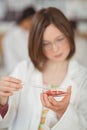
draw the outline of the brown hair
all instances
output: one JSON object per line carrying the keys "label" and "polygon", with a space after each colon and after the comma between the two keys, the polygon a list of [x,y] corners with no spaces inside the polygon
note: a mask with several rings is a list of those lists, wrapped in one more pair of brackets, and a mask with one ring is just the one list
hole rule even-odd
{"label": "brown hair", "polygon": [[43,34],[47,26],[51,24],[51,23],[55,25],[67,38],[69,41],[70,45],[70,49],[71,49],[70,53],[67,58],[68,59],[70,59],[73,55],[75,51],[74,35],[70,22],[68,20],[60,10],[54,7],[50,7],[48,8],[39,10],[35,15],[33,19],[31,31],[30,32],[29,43],[28,47],[29,55],[31,59],[31,60],[36,68],[41,71],[43,70],[43,66],[41,64],[46,58],[43,53],[42,44],[43,38]]}

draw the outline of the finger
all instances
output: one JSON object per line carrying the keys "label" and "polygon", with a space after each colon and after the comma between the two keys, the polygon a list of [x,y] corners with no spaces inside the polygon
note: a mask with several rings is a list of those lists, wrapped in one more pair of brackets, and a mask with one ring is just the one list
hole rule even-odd
{"label": "finger", "polygon": [[[47,95],[45,94],[41,94],[41,100],[43,105],[48,108],[56,112],[57,107],[53,106],[49,101],[49,99]],[[47,99],[44,99],[45,95]],[[46,100],[47,100],[47,101],[46,102]]]}
{"label": "finger", "polygon": [[6,86],[12,88],[18,89],[22,88],[22,84],[20,83],[16,83],[5,81],[4,83],[3,81],[3,86]]}
{"label": "finger", "polygon": [[58,107],[59,106],[59,102],[55,100],[55,98],[51,96],[49,97],[49,101],[53,106],[57,106]]}
{"label": "finger", "polygon": [[41,93],[41,100],[43,105],[46,106],[47,102],[46,104],[47,101],[45,101],[49,99],[47,99],[47,95],[43,93]]}
{"label": "finger", "polygon": [[71,87],[70,85],[67,89],[67,93],[68,92],[71,94],[72,85]]}
{"label": "finger", "polygon": [[4,97],[8,97],[13,95],[13,93],[11,92],[1,92],[0,90],[0,95]]}
{"label": "finger", "polygon": [[42,93],[41,96],[42,94],[42,101],[44,106],[50,108],[52,107],[50,102],[49,102],[47,94]]}
{"label": "finger", "polygon": [[0,81],[0,90],[4,90],[6,88],[14,90],[18,90],[22,88],[22,85],[20,84],[13,83],[6,81]]}
{"label": "finger", "polygon": [[1,81],[0,84],[0,91],[5,92],[12,92],[17,91],[23,87],[19,84],[9,82],[5,81]]}
{"label": "finger", "polygon": [[9,87],[2,87],[1,86],[0,91],[5,92],[9,92],[18,91],[18,89]]}
{"label": "finger", "polygon": [[21,80],[18,79],[13,77],[8,76],[6,77],[1,78],[5,81],[7,81],[15,83],[21,83]]}

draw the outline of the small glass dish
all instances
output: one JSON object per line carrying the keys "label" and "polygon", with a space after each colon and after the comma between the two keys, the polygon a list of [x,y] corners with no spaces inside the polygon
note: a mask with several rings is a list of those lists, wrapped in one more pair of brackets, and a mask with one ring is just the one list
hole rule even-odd
{"label": "small glass dish", "polygon": [[67,92],[60,90],[55,90],[57,89],[53,90],[50,90],[52,89],[46,91],[43,93],[45,93],[49,96],[58,97],[67,95]]}

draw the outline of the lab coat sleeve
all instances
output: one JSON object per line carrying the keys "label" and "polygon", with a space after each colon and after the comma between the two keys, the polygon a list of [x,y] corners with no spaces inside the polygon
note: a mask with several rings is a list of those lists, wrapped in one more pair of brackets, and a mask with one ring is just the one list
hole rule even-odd
{"label": "lab coat sleeve", "polygon": [[0,116],[0,128],[4,128],[9,127],[12,123],[16,115],[17,105],[17,99],[18,97],[15,98],[15,96],[13,96],[9,98],[8,105],[9,105],[8,110],[5,116],[4,117],[3,119],[1,115]]}
{"label": "lab coat sleeve", "polygon": [[78,119],[78,114],[77,114],[75,109],[74,109],[72,105],[69,105],[68,108],[62,117],[55,126],[54,125],[51,129],[47,126],[48,125],[44,126],[44,130],[58,130],[56,129],[63,130],[70,130],[68,129],[73,130],[86,130],[84,129],[80,126],[79,117]]}
{"label": "lab coat sleeve", "polygon": [[44,126],[44,130],[87,130],[87,109],[86,111],[87,107],[87,78],[82,85],[79,95],[79,98],[78,103],[73,105],[74,104],[69,104],[69,105],[66,111],[58,122],[51,128],[46,123]]}
{"label": "lab coat sleeve", "polygon": [[[14,95],[9,97],[8,106],[9,104],[8,110],[5,116],[4,117],[3,119],[1,115],[0,116],[0,128],[5,128],[10,126],[15,118],[17,111],[19,101],[20,95],[21,92],[15,92]],[[11,76],[21,79],[21,75],[20,77],[22,71],[20,71],[24,69],[22,68],[27,68],[25,66],[27,65],[25,65],[27,63],[23,63],[24,65],[20,66],[22,65],[19,64],[14,71],[10,76]]]}

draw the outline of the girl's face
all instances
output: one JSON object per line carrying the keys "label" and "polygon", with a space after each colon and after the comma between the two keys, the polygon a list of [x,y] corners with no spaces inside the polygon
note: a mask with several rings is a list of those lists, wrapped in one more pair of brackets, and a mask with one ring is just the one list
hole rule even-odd
{"label": "girl's face", "polygon": [[43,36],[43,40],[42,45],[44,55],[46,56],[48,60],[55,61],[62,61],[66,60],[66,59],[70,52],[70,47],[68,39],[66,38],[62,32],[60,32],[60,30],[52,24],[51,24],[48,26],[47,27],[44,32]]}

